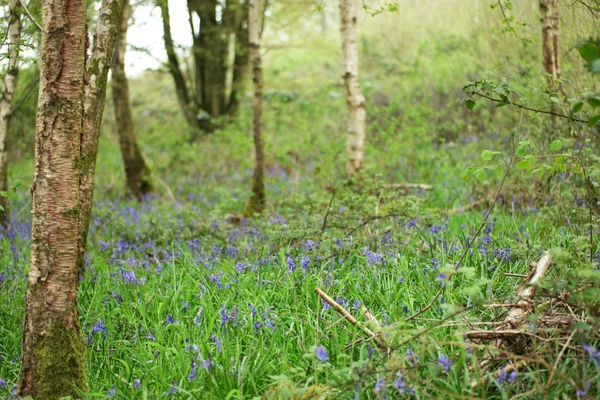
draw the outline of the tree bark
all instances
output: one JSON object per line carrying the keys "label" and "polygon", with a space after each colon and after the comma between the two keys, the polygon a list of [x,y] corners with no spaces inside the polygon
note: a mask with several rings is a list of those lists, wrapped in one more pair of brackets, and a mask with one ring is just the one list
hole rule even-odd
{"label": "tree bark", "polygon": [[248,2],[243,2],[236,11],[235,36],[235,50],[233,68],[232,89],[229,97],[227,113],[234,114],[237,110],[244,87],[244,82],[249,61],[249,37],[247,20],[249,22],[249,7]]}
{"label": "tree bark", "polygon": [[191,128],[196,129],[202,128],[197,117],[198,113],[194,104],[190,98],[187,85],[179,64],[171,34],[170,17],[167,0],[158,0],[157,2],[161,10],[163,26],[163,37],[167,54],[169,69],[174,81],[177,96],[179,104],[183,112],[185,120]]}
{"label": "tree bark", "polygon": [[94,173],[99,129],[104,103],[107,75],[123,4],[122,0],[104,0],[100,11],[91,58],[86,61],[86,24],[84,0],[42,0],[42,31],[40,85],[36,131],[35,168],[32,191],[33,195],[31,258],[28,279],[23,336],[23,354],[19,395],[51,400],[69,396],[76,398],[78,390],[85,390],[85,346],[80,332],[76,296],[80,272],[82,268],[91,211]]}
{"label": "tree bark", "polygon": [[255,151],[255,165],[252,184],[252,194],[249,200],[244,215],[251,216],[256,213],[261,213],[265,207],[265,185],[264,181],[265,173],[265,163],[264,144],[262,126],[263,75],[261,65],[260,48],[259,27],[260,4],[259,0],[249,0],[249,25],[248,23],[250,59],[252,67],[254,91],[253,102],[253,132]]}
{"label": "tree bark", "polygon": [[342,42],[344,91],[348,113],[346,146],[347,156],[346,172],[349,178],[353,177],[362,169],[364,160],[364,146],[366,134],[366,118],[365,99],[361,91],[359,81],[359,63],[357,37],[357,15],[356,0],[340,0],[341,36]]}
{"label": "tree bark", "polygon": [[544,70],[548,75],[548,85],[562,91],[561,85],[557,82],[561,77],[561,71],[559,61],[559,15],[558,0],[540,0],[539,3],[541,18],[540,18],[542,30],[542,57]]}
{"label": "tree bark", "polygon": [[125,4],[115,46],[112,68],[112,95],[115,113],[116,127],[118,133],[121,152],[123,159],[128,190],[133,196],[139,200],[143,199],[145,195],[151,193],[153,189],[150,171],[141,152],[136,139],[130,105],[129,89],[128,80],[125,71],[126,40],[130,11],[129,1],[125,0]]}
{"label": "tree bark", "polygon": [[[10,126],[12,100],[16,87],[18,78],[19,56],[19,43],[21,35],[21,22],[20,15],[21,9],[19,0],[10,0],[9,10],[10,16],[8,31],[8,66],[4,80],[4,84],[0,98],[0,191],[8,191],[8,137]],[[0,195],[0,226],[6,225],[9,221],[8,198]]]}
{"label": "tree bark", "polygon": [[87,239],[92,211],[96,160],[100,130],[106,94],[107,79],[116,40],[117,31],[120,23],[123,10],[124,0],[103,0],[99,15],[97,28],[94,37],[91,54],[86,64],[86,80],[84,98],[83,130],[81,140],[81,157],[79,194],[80,202],[80,268],[83,272],[83,257],[87,248]]}
{"label": "tree bark", "polygon": [[33,193],[31,260],[28,276],[23,342],[23,355],[19,395],[42,399],[57,399],[68,395],[76,397],[76,389],[85,389],[85,346],[79,330],[79,318],[76,301],[76,292],[78,283],[79,235],[79,183],[80,147],[82,132],[85,39],[86,31],[85,0],[44,0],[42,4],[42,29],[40,87],[36,125],[35,162]]}

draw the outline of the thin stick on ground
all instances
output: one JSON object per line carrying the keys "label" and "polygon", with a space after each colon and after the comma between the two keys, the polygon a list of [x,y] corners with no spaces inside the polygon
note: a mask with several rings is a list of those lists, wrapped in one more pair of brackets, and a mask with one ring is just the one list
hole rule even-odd
{"label": "thin stick on ground", "polygon": [[319,288],[316,288],[315,291],[321,299],[322,299],[327,303],[337,312],[341,315],[349,322],[353,325],[357,327],[371,339],[375,342],[380,349],[384,350],[389,353],[390,347],[384,342],[380,336],[364,326],[346,310],[339,304]]}

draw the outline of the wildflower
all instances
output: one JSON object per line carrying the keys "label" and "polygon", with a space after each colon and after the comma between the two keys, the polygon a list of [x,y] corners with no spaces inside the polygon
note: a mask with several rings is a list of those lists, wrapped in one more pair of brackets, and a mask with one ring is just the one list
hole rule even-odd
{"label": "wildflower", "polygon": [[197,362],[193,359],[191,359],[191,370],[187,378],[190,382],[195,380],[196,378]]}
{"label": "wildflower", "polygon": [[208,358],[202,361],[201,366],[209,373],[211,373],[212,369],[212,366],[214,365],[214,361],[213,363],[210,353],[208,353]]}
{"label": "wildflower", "polygon": [[593,346],[586,344],[584,345],[583,346],[584,350],[589,354],[589,361],[591,361],[595,360],[595,362],[598,368],[600,368],[600,351],[596,350]]}
{"label": "wildflower", "polygon": [[5,388],[7,387],[7,383],[6,379],[2,378],[0,378],[0,388],[6,389]]}
{"label": "wildflower", "polygon": [[169,314],[166,319],[165,324],[171,324],[178,325],[179,323],[179,321],[174,319],[172,315],[170,314]]}
{"label": "wildflower", "polygon": [[502,384],[506,382],[507,381],[507,377],[508,375],[505,369],[503,368],[501,368],[499,372],[498,378],[495,380],[499,383],[497,384]]}
{"label": "wildflower", "polygon": [[182,311],[185,311],[189,309],[190,307],[190,306],[189,302],[184,300],[182,303]]}
{"label": "wildflower", "polygon": [[211,335],[211,339],[214,341],[215,345],[217,348],[218,353],[221,353],[222,351],[222,343],[218,336],[214,335]]}
{"label": "wildflower", "polygon": [[438,357],[437,364],[441,366],[443,368],[444,372],[448,373],[450,370],[451,364],[452,364],[450,359],[445,355],[444,354],[440,354]]}
{"label": "wildflower", "polygon": [[309,257],[304,255],[301,259],[301,266],[304,270],[308,270],[310,263],[310,259]]}
{"label": "wildflower", "polygon": [[586,396],[591,385],[591,381],[589,380],[585,382],[584,387],[583,389],[577,389],[576,392],[577,396],[582,397]]}
{"label": "wildflower", "polygon": [[200,325],[202,321],[202,315],[203,307],[199,307],[198,311],[197,311],[196,315],[193,320],[195,325]]}
{"label": "wildflower", "polygon": [[432,234],[437,234],[442,231],[442,226],[436,225],[434,225],[429,229]]}
{"label": "wildflower", "polygon": [[399,276],[397,280],[397,283],[400,284],[404,282],[404,280],[403,276]]}
{"label": "wildflower", "polygon": [[366,258],[370,266],[383,263],[383,256],[380,254],[372,251],[367,248],[365,248],[363,252],[363,254]]}
{"label": "wildflower", "polygon": [[105,325],[105,321],[103,320],[100,321],[95,323],[92,328],[91,334],[94,335],[98,333],[102,333],[105,339],[107,335],[107,331]]}
{"label": "wildflower", "polygon": [[414,367],[419,359],[419,357],[415,355],[412,349],[410,348],[408,348],[406,354],[406,358],[409,364]]}
{"label": "wildflower", "polygon": [[238,274],[242,274],[248,266],[249,265],[245,262],[238,262],[236,265],[236,269],[238,273]]}
{"label": "wildflower", "polygon": [[141,385],[141,380],[139,379],[135,379],[134,382],[134,387],[137,389],[139,389]]}
{"label": "wildflower", "polygon": [[416,219],[410,219],[407,223],[407,229],[411,229],[417,226],[417,222]]}
{"label": "wildflower", "polygon": [[289,271],[293,271],[296,269],[296,265],[294,261],[291,256],[287,255],[285,259],[287,266]]}
{"label": "wildflower", "polygon": [[312,240],[306,240],[304,243],[304,247],[305,251],[311,251],[315,249],[315,242]]}
{"label": "wildflower", "polygon": [[383,377],[379,377],[375,385],[374,391],[376,395],[380,396],[381,395],[385,392],[386,387],[385,386],[385,381]]}
{"label": "wildflower", "polygon": [[116,397],[116,389],[114,385],[107,393],[107,398],[109,398],[109,399],[114,397],[115,395]]}
{"label": "wildflower", "polygon": [[401,372],[402,371],[398,371],[395,377],[393,384],[393,386],[395,389],[400,391],[400,393],[404,393],[406,390],[406,383]]}
{"label": "wildflower", "polygon": [[447,276],[445,274],[441,273],[436,275],[436,279],[437,279],[439,284],[442,286],[446,285],[445,284],[445,280],[447,279]]}
{"label": "wildflower", "polygon": [[509,375],[507,379],[508,384],[509,383],[513,383],[516,379],[518,375],[519,374],[515,371],[512,371]]}
{"label": "wildflower", "polygon": [[353,306],[355,311],[358,311],[360,306],[360,302],[358,299],[354,301]]}
{"label": "wildflower", "polygon": [[122,273],[123,279],[126,284],[130,284],[134,285],[137,283],[137,279],[136,275],[134,271],[123,271]]}
{"label": "wildflower", "polygon": [[325,348],[321,345],[320,345],[316,347],[315,353],[316,357],[322,362],[325,362],[329,360],[329,356]]}
{"label": "wildflower", "polygon": [[175,394],[177,390],[176,385],[175,387],[176,381],[173,381],[169,389],[166,394],[168,396],[172,394]]}

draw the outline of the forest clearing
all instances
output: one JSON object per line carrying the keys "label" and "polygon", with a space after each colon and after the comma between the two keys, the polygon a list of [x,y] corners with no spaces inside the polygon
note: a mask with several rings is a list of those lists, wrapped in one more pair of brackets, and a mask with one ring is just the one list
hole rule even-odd
{"label": "forest clearing", "polygon": [[600,0],[419,0],[0,0],[0,387],[0,399],[403,399],[597,399],[600,389]]}

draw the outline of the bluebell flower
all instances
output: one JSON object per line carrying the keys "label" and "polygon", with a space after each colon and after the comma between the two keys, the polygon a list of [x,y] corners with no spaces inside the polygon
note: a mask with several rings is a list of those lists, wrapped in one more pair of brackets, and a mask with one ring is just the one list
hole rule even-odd
{"label": "bluebell flower", "polygon": [[139,379],[135,379],[134,382],[134,386],[137,390],[138,389],[141,387],[141,380]]}
{"label": "bluebell flower", "polygon": [[170,314],[169,313],[166,319],[165,324],[171,324],[178,325],[179,323],[179,321],[174,319],[172,315]]}
{"label": "bluebell flower", "polygon": [[600,351],[599,351],[590,345],[586,344],[584,345],[583,346],[584,350],[589,354],[589,361],[595,361],[597,367],[600,368]]}
{"label": "bluebell flower", "polygon": [[393,387],[401,393],[405,393],[407,384],[403,377],[403,374],[399,370],[396,375],[393,383]]}
{"label": "bluebell flower", "polygon": [[123,271],[122,273],[123,279],[126,284],[130,284],[134,285],[137,283],[137,279],[136,275],[134,271]]}
{"label": "bluebell flower", "polygon": [[308,270],[310,263],[310,258],[307,256],[305,255],[301,257],[301,266],[304,270]]}
{"label": "bluebell flower", "polygon": [[441,366],[442,366],[443,369],[447,374],[450,370],[450,368],[452,364],[451,360],[445,355],[444,354],[440,354],[438,357],[437,364]]}
{"label": "bluebell flower", "polygon": [[438,225],[434,225],[428,230],[433,234],[438,234],[442,231],[443,227]]}
{"label": "bluebell flower", "polygon": [[354,301],[353,306],[354,309],[357,313],[358,311],[360,306],[360,302],[358,299]]}
{"label": "bluebell flower", "polygon": [[114,397],[115,395],[116,397],[116,389],[114,385],[107,393],[107,398],[109,398],[109,399]]}
{"label": "bluebell flower", "polygon": [[102,333],[105,339],[106,337],[108,332],[105,326],[105,322],[106,321],[102,320],[95,323],[92,328],[91,334],[92,336],[98,333]]}
{"label": "bluebell flower", "polygon": [[211,337],[210,337],[214,342],[217,349],[218,353],[221,353],[222,351],[222,343],[220,339],[217,335],[211,335]]}
{"label": "bluebell flower", "polygon": [[329,356],[325,348],[321,345],[320,345],[316,347],[315,353],[316,357],[323,363],[329,360]]}
{"label": "bluebell flower", "polygon": [[197,362],[192,358],[190,363],[191,365],[191,369],[189,374],[187,378],[190,382],[195,380],[196,378],[197,366]]}
{"label": "bluebell flower", "polygon": [[287,265],[287,269],[290,271],[294,271],[296,269],[296,265],[294,261],[290,255],[286,255],[286,256],[285,260]]}
{"label": "bluebell flower", "polygon": [[166,396],[169,396],[176,393],[177,389],[175,385],[176,385],[176,381],[172,381],[172,383],[169,389],[166,393]]}
{"label": "bluebell flower", "polygon": [[214,365],[214,361],[213,363],[210,353],[208,353],[208,358],[202,361],[201,366],[209,373],[211,373],[212,369],[212,366]]}
{"label": "bluebell flower", "polygon": [[577,396],[582,397],[586,396],[591,385],[591,381],[589,380],[585,382],[584,387],[583,389],[577,389],[576,392]]}
{"label": "bluebell flower", "polygon": [[5,388],[7,387],[7,383],[6,379],[2,378],[0,378],[0,388],[6,389]]}
{"label": "bluebell flower", "polygon": [[518,377],[518,373],[516,371],[512,371],[508,376],[507,381],[509,383],[513,383],[516,379]]}
{"label": "bluebell flower", "polygon": [[383,395],[385,392],[386,388],[385,381],[383,377],[379,377],[375,385],[374,390],[375,394],[379,396]]}

